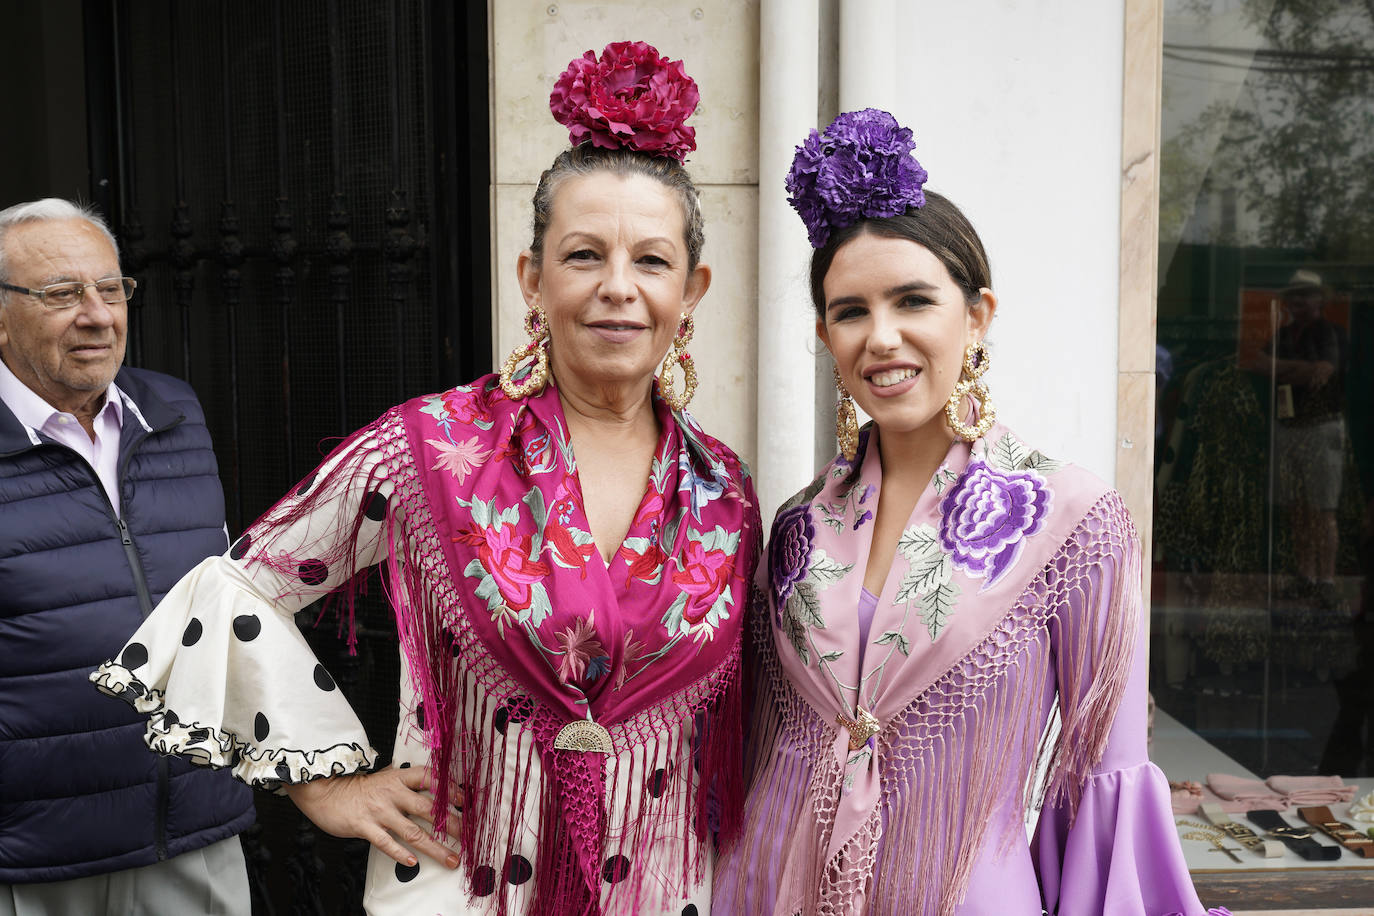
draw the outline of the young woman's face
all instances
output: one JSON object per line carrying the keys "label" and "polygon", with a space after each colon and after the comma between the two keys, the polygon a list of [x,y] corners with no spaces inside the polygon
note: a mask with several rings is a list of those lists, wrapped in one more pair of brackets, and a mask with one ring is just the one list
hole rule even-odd
{"label": "young woman's face", "polygon": [[888,434],[923,432],[953,439],[942,412],[958,380],[967,346],[984,338],[996,307],[996,297],[986,288],[971,306],[940,260],[926,248],[910,240],[864,233],[853,238],[837,251],[823,281],[825,313],[817,323],[817,333],[833,355],[843,383],[858,404]]}

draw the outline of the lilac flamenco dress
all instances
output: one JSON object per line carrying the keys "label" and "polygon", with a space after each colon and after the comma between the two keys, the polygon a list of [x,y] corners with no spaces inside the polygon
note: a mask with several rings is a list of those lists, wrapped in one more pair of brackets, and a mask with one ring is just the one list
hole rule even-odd
{"label": "lilac flamenco dress", "polygon": [[[1168,782],[1146,757],[1146,665],[1141,630],[1139,547],[1120,496],[1087,472],[1031,450],[1001,425],[973,444],[955,442],[905,527],[887,580],[876,598],[862,591],[882,475],[874,432],[865,432],[854,463],[839,458],[778,513],[754,604],[755,701],[750,740],[751,777],[743,836],[717,860],[713,914],[997,914],[1001,916],[1218,916],[1198,903],[1170,814]],[[1039,805],[1038,824],[1028,843],[1024,824]]]}

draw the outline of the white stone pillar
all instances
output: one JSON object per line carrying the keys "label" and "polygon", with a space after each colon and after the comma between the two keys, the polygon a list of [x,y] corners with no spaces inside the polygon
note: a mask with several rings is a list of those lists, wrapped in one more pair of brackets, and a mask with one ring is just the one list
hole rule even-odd
{"label": "white stone pillar", "polygon": [[784,180],[796,146],[816,124],[819,86],[819,0],[760,0],[759,250],[758,311],[758,456],[755,471],[764,523],[768,525],[777,506],[814,477],[815,407],[814,320],[806,289],[810,249],[804,228],[787,201]]}
{"label": "white stone pillar", "polygon": [[839,76],[838,95],[839,111],[843,112],[872,107],[893,111],[900,82],[897,77],[894,42],[891,31],[897,20],[896,0],[840,0],[839,23]]}

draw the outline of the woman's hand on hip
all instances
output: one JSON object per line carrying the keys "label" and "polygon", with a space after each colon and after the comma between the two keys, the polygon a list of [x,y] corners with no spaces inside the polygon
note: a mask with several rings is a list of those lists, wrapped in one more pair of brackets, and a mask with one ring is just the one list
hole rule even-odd
{"label": "woman's hand on hip", "polygon": [[[433,826],[431,786],[432,775],[428,767],[389,768],[372,773],[359,773],[317,779],[310,782],[285,785],[285,791],[298,808],[320,829],[336,837],[365,839],[382,852],[403,865],[416,865],[416,859],[411,850],[425,855],[451,868],[457,868],[459,859],[452,849],[434,839],[414,818]],[[451,803],[461,809],[463,794],[455,789],[450,792]]]}

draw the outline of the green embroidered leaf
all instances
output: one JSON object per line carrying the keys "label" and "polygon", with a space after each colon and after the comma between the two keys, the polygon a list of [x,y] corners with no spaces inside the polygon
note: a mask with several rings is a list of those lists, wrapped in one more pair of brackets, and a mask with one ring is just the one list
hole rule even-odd
{"label": "green embroidered leaf", "polygon": [[1010,433],[1006,433],[993,445],[988,455],[989,460],[994,466],[1007,471],[1017,470],[1029,455],[1027,447]]}
{"label": "green embroidered leaf", "polygon": [[792,615],[790,608],[784,612],[782,619],[782,629],[789,642],[797,653],[803,663],[809,665],[810,661],[805,626]]}
{"label": "green embroidered leaf", "polygon": [[491,527],[491,521],[492,505],[478,498],[474,498],[470,503],[461,497],[455,497],[456,502],[461,506],[469,509],[475,524],[479,527]]}
{"label": "green embroidered leaf", "polygon": [[[519,506],[509,506],[500,511],[499,515],[494,519],[494,525],[497,530],[500,530],[504,524],[518,524],[520,517]],[[495,508],[493,499],[493,512]]]}
{"label": "green embroidered leaf", "polygon": [[898,603],[908,602],[919,596],[925,596],[949,580],[952,574],[952,565],[949,555],[940,550],[921,556],[911,564],[901,584],[896,599]]}
{"label": "green embroidered leaf", "polygon": [[820,660],[823,662],[827,662],[834,661],[842,657],[845,653],[841,650],[833,650],[821,656]]}
{"label": "green embroidered leaf", "polygon": [[837,582],[851,571],[854,566],[841,563],[828,557],[822,549],[818,548],[813,551],[810,565],[807,572],[807,580],[820,586],[825,587]]}
{"label": "green embroidered leaf", "polygon": [[899,651],[905,656],[909,656],[910,644],[904,635],[897,631],[885,631],[874,643],[878,645],[885,645],[895,643]]}
{"label": "green embroidered leaf", "polygon": [[673,634],[687,631],[689,627],[685,625],[683,612],[688,598],[685,592],[681,592],[665,612],[662,622],[668,633]]}
{"label": "green embroidered leaf", "polygon": [[528,618],[533,626],[537,628],[552,612],[551,604],[546,589],[542,583],[536,582],[531,584],[531,599]]}
{"label": "green embroidered leaf", "polygon": [[547,513],[542,491],[536,487],[525,494],[522,500],[529,508],[536,527],[537,532],[543,532],[547,519]]}
{"label": "green embroidered leaf", "polygon": [[[636,554],[642,555],[648,550],[652,543],[650,539],[646,537],[627,537],[623,544]],[[568,530],[573,533],[574,542],[580,545],[584,542],[579,541],[577,535],[582,533],[576,529],[570,528]]]}
{"label": "green embroidered leaf", "polygon": [[670,552],[676,541],[679,527],[687,516],[688,510],[684,507],[674,519],[664,523],[659,533],[659,542],[665,552]]}
{"label": "green embroidered leaf", "polygon": [[[488,610],[494,610],[506,603],[494,578],[490,575],[484,574],[474,591],[477,596],[487,601]],[[481,564],[475,559],[472,563]],[[472,564],[468,564],[470,569]]]}
{"label": "green embroidered leaf", "polygon": [[788,607],[802,623],[818,629],[826,629],[824,619],[821,614],[821,608],[813,586],[809,582],[803,581],[796,585],[793,596],[788,602]]}
{"label": "green embroidered leaf", "polygon": [[899,538],[898,545],[899,550],[910,564],[914,565],[921,560],[932,555],[941,553],[938,536],[934,527],[928,524],[920,524],[906,529]]}
{"label": "green embroidered leaf", "polygon": [[945,489],[952,483],[958,479],[958,475],[946,467],[942,466],[937,472],[932,480],[933,485],[937,495],[943,495]]}
{"label": "green embroidered leaf", "polygon": [[954,612],[959,592],[958,582],[950,581],[938,587],[924,597],[917,609],[925,624],[933,642],[937,639],[948,621],[948,617]]}
{"label": "green embroidered leaf", "polygon": [[1025,470],[1031,470],[1046,474],[1053,473],[1065,466],[1066,462],[1049,458],[1037,450],[1030,453],[1022,463],[1021,468]]}

